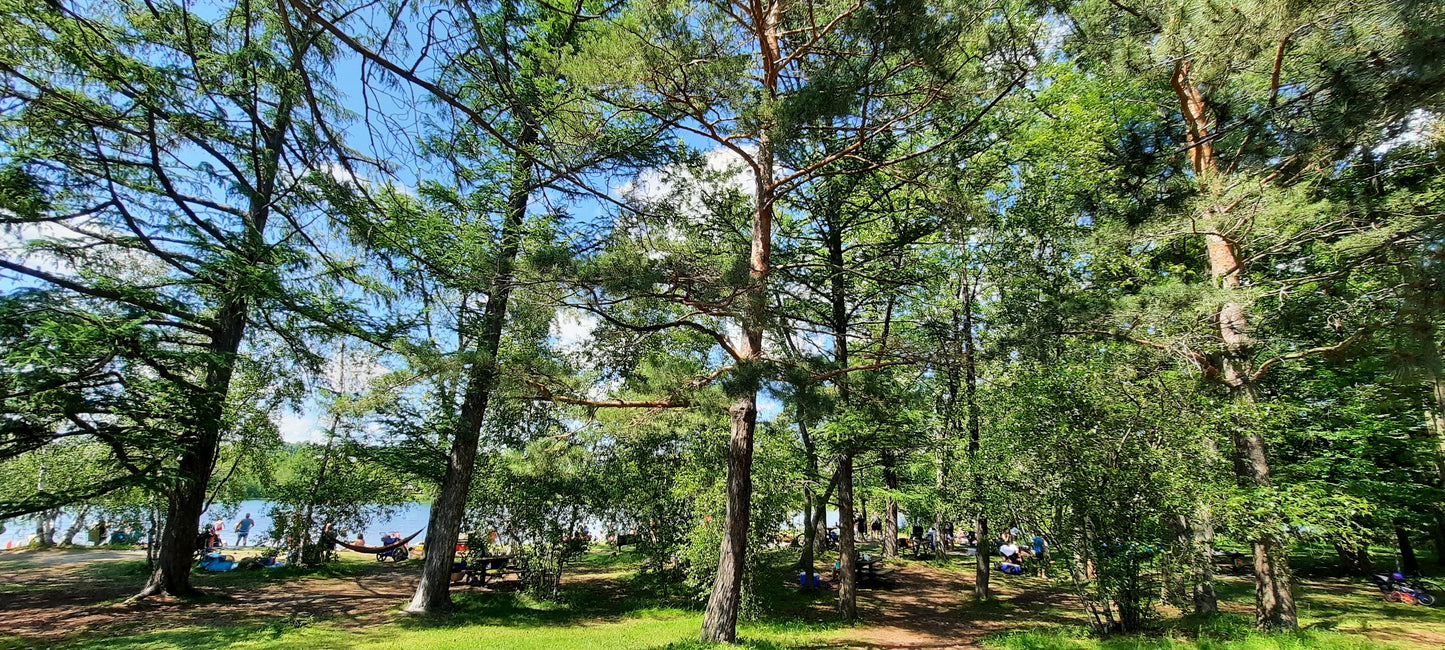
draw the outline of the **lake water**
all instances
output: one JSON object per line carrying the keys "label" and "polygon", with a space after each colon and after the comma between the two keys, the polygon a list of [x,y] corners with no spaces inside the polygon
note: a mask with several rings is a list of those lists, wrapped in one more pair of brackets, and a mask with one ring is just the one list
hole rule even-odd
{"label": "lake water", "polygon": [[[272,506],[268,501],[248,500],[240,503],[232,515],[224,516],[229,509],[216,504],[202,516],[201,523],[212,524],[219,519],[224,523],[223,539],[228,546],[235,542],[234,525],[248,512],[256,524],[252,529],[252,540],[267,536],[272,524],[268,514]],[[397,508],[391,517],[375,520],[362,531],[369,544],[378,544],[383,534],[396,531],[406,535],[426,527],[429,515],[430,503],[409,503]],[[6,531],[0,534],[0,548],[23,545],[35,531],[36,525],[34,518],[23,518],[3,521]],[[65,531],[74,520],[69,514],[62,514],[57,524],[57,542],[61,541]],[[83,530],[73,538],[77,544],[89,544],[87,533]],[[354,539],[358,531],[347,530],[344,539]],[[412,543],[424,542],[425,534],[424,530]],[[86,527],[93,526],[94,520],[87,521]]]}
{"label": "lake water", "polygon": [[[252,540],[267,536],[272,523],[268,516],[272,503],[260,500],[242,501],[235,510],[215,505],[202,516],[202,523],[212,524],[220,518],[224,524],[223,539],[228,546],[235,542],[234,525],[248,512],[256,524],[252,529]],[[391,517],[376,520],[361,531],[369,544],[378,544],[384,533],[399,531],[403,536],[427,527],[430,503],[409,503],[397,508]],[[22,519],[3,521],[6,529],[0,536],[0,548],[23,545],[36,529],[34,519]],[[57,542],[74,519],[67,514],[62,514],[57,525]],[[79,544],[89,544],[87,534],[83,529],[73,540]],[[829,508],[827,519],[829,525],[837,525],[837,511]],[[355,539],[357,530],[344,531],[344,539]],[[793,527],[801,527],[803,517],[799,514],[794,517]],[[424,530],[412,543],[425,541],[426,534]],[[588,526],[595,532],[604,529],[594,522]],[[900,517],[900,530],[907,530],[904,518]],[[93,525],[93,518],[86,527]],[[870,520],[874,513],[869,511]]]}

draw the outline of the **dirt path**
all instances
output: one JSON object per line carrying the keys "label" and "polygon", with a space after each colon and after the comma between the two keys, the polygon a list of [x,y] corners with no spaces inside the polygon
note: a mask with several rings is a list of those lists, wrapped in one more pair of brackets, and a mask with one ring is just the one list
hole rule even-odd
{"label": "dirt path", "polygon": [[973,586],[972,571],[946,570],[918,564],[895,568],[878,586],[860,593],[861,615],[869,625],[858,629],[857,648],[979,648],[981,640],[993,633],[1050,624],[1079,624],[1083,618],[1067,616],[1072,601],[1055,590],[1045,589],[1041,580],[1012,576],[994,576],[991,585],[998,600],[980,605],[972,600]]}

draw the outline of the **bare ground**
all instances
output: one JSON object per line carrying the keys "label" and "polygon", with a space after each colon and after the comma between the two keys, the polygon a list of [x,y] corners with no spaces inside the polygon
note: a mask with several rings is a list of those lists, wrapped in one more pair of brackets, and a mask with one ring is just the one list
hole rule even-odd
{"label": "bare ground", "polygon": [[360,575],[342,578],[307,577],[239,583],[222,576],[196,571],[193,582],[207,594],[201,599],[151,598],[136,602],[127,601],[143,584],[145,575],[93,571],[97,562],[145,558],[143,553],[78,550],[57,550],[0,554],[0,632],[44,641],[96,630],[131,627],[143,620],[147,626],[226,625],[282,620],[305,621],[324,618],[336,626],[353,627],[376,623],[391,617],[411,594],[416,582],[416,565],[366,564]]}

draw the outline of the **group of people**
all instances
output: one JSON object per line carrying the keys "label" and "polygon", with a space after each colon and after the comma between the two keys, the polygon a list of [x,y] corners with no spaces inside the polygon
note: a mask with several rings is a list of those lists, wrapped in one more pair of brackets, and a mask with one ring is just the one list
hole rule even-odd
{"label": "group of people", "polygon": [[[202,528],[199,537],[198,546],[206,549],[217,548],[225,545],[222,535],[225,529],[225,522],[218,519],[211,524]],[[236,523],[233,529],[236,535],[235,547],[244,547],[250,542],[249,535],[255,524],[251,513],[246,513],[244,517]]]}
{"label": "group of people", "polygon": [[999,565],[999,570],[1005,573],[1019,575],[1023,573],[1023,563],[1026,558],[1035,558],[1042,560],[1037,564],[1040,577],[1046,576],[1048,543],[1039,535],[1033,535],[1030,540],[1016,525],[1008,531],[1001,533],[996,541],[999,555],[1003,558]]}

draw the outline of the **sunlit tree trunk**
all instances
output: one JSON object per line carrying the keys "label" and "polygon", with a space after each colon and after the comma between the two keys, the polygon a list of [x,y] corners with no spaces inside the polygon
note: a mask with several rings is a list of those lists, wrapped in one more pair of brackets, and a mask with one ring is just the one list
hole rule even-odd
{"label": "sunlit tree trunk", "polygon": [[[1250,413],[1258,400],[1253,367],[1253,342],[1250,337],[1246,303],[1242,302],[1241,280],[1244,271],[1242,259],[1226,224],[1228,207],[1210,205],[1199,220],[1204,225],[1210,275],[1221,288],[1239,299],[1227,299],[1214,316],[1222,347],[1219,378],[1243,413]],[[1262,531],[1252,543],[1256,583],[1256,620],[1259,628],[1296,628],[1297,620],[1286,551],[1277,534]],[[1191,77],[1191,63],[1185,59],[1178,62],[1171,80],[1188,128],[1187,139],[1197,179],[1205,193],[1220,173],[1212,145],[1205,99]],[[1271,480],[1265,441],[1252,417],[1245,416],[1235,423],[1231,436],[1235,447],[1236,473],[1242,482],[1257,487],[1269,487]]]}
{"label": "sunlit tree trunk", "polygon": [[[751,471],[757,414],[757,394],[759,386],[755,384],[729,408],[731,431],[729,444],[726,512],[717,573],[704,615],[701,636],[702,642],[729,643],[736,641],[736,628],[745,563],[752,488]],[[753,216],[750,258],[750,276],[753,281],[746,294],[746,312],[741,320],[742,340],[737,350],[740,364],[757,364],[761,361],[763,329],[767,314],[766,283],[771,271],[771,236],[774,208],[773,152],[767,129],[762,127],[758,138],[755,209]],[[777,48],[777,6],[773,5],[764,12],[765,19],[759,26],[760,38]],[[774,75],[771,86],[776,91],[776,79]]]}
{"label": "sunlit tree trunk", "polygon": [[74,520],[62,536],[62,544],[69,546],[74,544],[74,537],[84,528],[91,506],[87,504],[80,507],[76,512]]}

